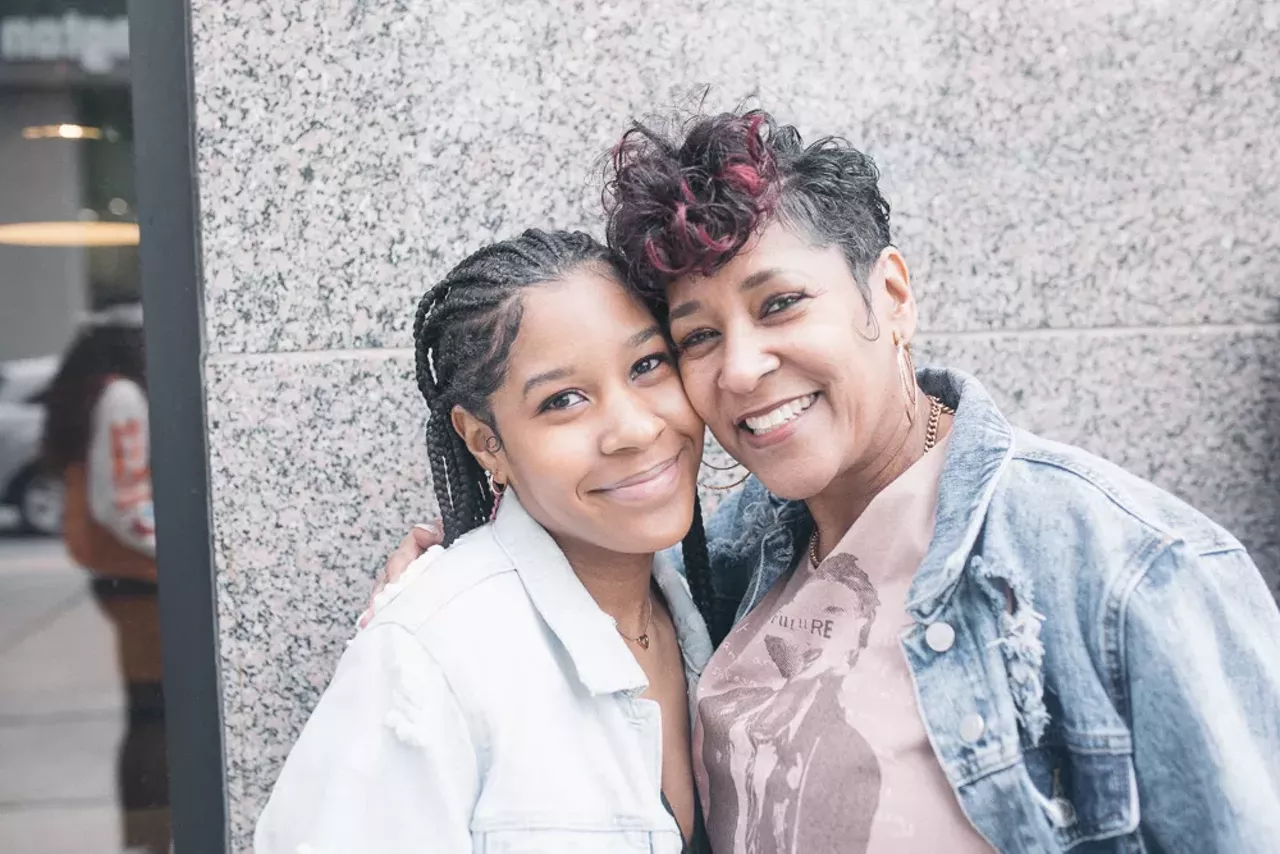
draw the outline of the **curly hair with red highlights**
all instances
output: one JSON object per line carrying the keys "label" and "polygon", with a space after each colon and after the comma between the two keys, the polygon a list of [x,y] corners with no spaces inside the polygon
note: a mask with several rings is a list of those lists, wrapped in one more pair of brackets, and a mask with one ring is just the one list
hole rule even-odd
{"label": "curly hair with red highlights", "polygon": [[840,137],[825,137],[807,146],[793,126],[779,126],[767,112],[754,110],[698,116],[669,132],[635,122],[613,151],[604,196],[609,246],[623,259],[630,284],[662,313],[666,284],[687,274],[710,275],[736,256],[753,236],[771,222],[781,222],[821,247],[839,245],[864,296],[868,300],[867,274],[883,249],[890,244],[890,207],[878,189],[879,173],[871,158]]}

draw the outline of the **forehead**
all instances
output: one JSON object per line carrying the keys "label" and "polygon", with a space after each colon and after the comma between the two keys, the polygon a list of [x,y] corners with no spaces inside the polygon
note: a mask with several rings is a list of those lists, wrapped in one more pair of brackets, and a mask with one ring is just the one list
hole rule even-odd
{"label": "forehead", "polygon": [[558,367],[574,363],[586,363],[611,351],[619,352],[634,349],[627,339],[653,326],[656,321],[643,303],[607,274],[593,268],[582,268],[561,279],[526,289],[523,295],[520,326],[511,350],[508,374],[524,376],[546,370],[548,364]]}
{"label": "forehead", "polygon": [[673,308],[692,300],[707,302],[739,295],[742,284],[755,274],[770,270],[797,273],[848,275],[844,257],[837,246],[817,246],[785,225],[775,221],[755,236],[725,265],[710,275],[692,274],[678,277],[666,287],[667,302]]}

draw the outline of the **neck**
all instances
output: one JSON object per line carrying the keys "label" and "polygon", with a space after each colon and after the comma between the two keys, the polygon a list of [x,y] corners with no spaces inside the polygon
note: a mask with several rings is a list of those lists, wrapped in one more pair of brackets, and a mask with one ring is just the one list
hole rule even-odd
{"label": "neck", "polygon": [[626,554],[610,551],[579,541],[569,542],[556,538],[573,571],[602,610],[617,621],[619,628],[627,634],[633,636],[642,632],[648,606],[654,554]]}
{"label": "neck", "polygon": [[819,531],[819,557],[825,557],[837,545],[878,494],[922,457],[924,453],[925,434],[931,400],[921,391],[917,397],[913,420],[909,419],[904,407],[897,408],[895,420],[878,432],[886,438],[872,443],[881,449],[867,461],[854,466],[838,475],[822,492],[805,501]]}

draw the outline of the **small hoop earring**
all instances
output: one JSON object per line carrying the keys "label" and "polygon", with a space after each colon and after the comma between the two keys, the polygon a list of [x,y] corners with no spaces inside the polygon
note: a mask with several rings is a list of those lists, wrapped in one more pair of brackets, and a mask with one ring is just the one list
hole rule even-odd
{"label": "small hoop earring", "polygon": [[501,449],[502,445],[501,442],[496,435],[491,435],[486,438],[484,445],[484,449],[490,453],[498,453]]}
{"label": "small hoop earring", "polygon": [[905,342],[900,333],[896,329],[892,336],[896,350],[897,364],[901,383],[906,402],[906,411],[909,424],[914,426],[917,410],[919,388],[916,379],[916,374],[909,344]]}
{"label": "small hoop earring", "polygon": [[490,491],[493,496],[493,503],[489,520],[492,523],[495,519],[502,499],[507,488],[507,484],[494,478],[492,474],[489,470],[485,470],[485,475]]}

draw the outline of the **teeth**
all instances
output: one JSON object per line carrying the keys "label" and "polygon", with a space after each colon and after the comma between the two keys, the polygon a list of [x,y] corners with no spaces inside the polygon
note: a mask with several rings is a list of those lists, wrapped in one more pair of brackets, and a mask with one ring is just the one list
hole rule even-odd
{"label": "teeth", "polygon": [[811,394],[787,403],[764,415],[743,419],[746,425],[750,431],[757,434],[771,431],[797,417],[811,406],[816,399],[817,394]]}

